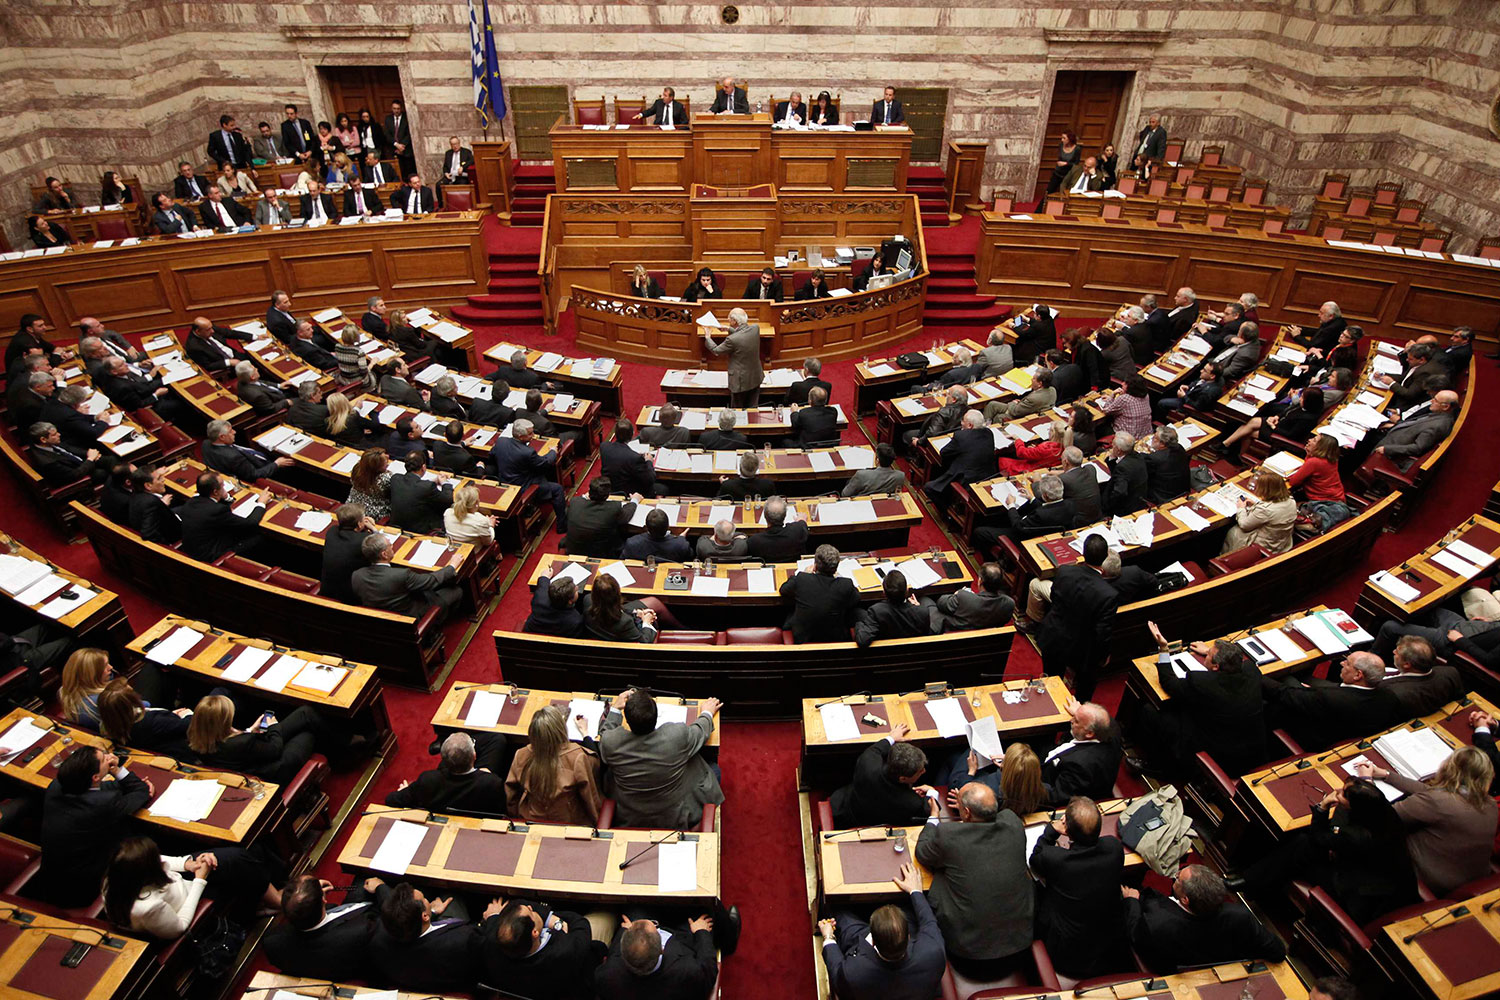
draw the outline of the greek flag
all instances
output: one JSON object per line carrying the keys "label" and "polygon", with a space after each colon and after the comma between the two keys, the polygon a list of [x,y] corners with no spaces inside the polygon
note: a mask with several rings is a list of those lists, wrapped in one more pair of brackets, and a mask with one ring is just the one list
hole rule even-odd
{"label": "greek flag", "polygon": [[475,0],[469,0],[469,21],[471,41],[471,64],[474,93],[474,104],[486,126],[497,124],[507,114],[487,0],[479,0],[483,7],[482,24]]}

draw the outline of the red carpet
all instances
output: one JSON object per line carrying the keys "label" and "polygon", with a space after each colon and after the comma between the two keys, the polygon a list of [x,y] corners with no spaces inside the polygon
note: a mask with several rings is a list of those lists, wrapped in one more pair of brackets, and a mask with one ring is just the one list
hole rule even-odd
{"label": "red carpet", "polygon": [[[725,965],[721,981],[727,998],[763,997],[772,989],[789,996],[810,996],[813,982],[795,790],[800,734],[798,725],[729,723],[725,725],[720,759],[727,800],[723,813],[722,879],[726,901],[740,905],[746,929],[738,954]],[[1361,565],[1325,568],[1330,582],[1317,599],[1350,608],[1367,573],[1398,562],[1483,506],[1498,471],[1489,447],[1500,427],[1496,408],[1476,407],[1459,441],[1409,521],[1396,533],[1382,536]],[[102,572],[88,545],[68,545],[11,482],[5,482],[0,528],[76,573],[121,593],[134,628],[143,631],[165,610]],[[386,696],[401,750],[369,798],[379,802],[399,781],[431,766],[425,750],[431,738],[429,719],[440,697],[388,687]],[[489,631],[520,626],[529,597],[518,584],[483,624],[449,680],[494,680],[499,673]],[[540,329],[477,328],[481,351],[503,337],[568,353],[572,344],[571,317],[565,317],[558,337],[546,338]],[[627,412],[660,399],[658,368],[626,364],[624,397]],[[978,236],[978,221],[968,218],[961,226],[927,232],[929,251],[972,251]],[[514,251],[539,246],[539,231],[487,225],[484,236],[489,249]],[[835,384],[835,401],[849,401],[853,362],[825,366],[824,376]],[[1035,674],[1040,664],[1028,643],[1020,641],[1010,659],[1011,675]],[[947,544],[930,522],[911,533],[913,545]],[[1117,675],[1101,685],[1098,698],[1110,707],[1118,702],[1121,683]],[[1496,375],[1493,363],[1480,359],[1479,390],[1492,393]],[[973,333],[930,326],[913,344]],[[1291,608],[1244,608],[1246,623],[1268,619]],[[322,865],[323,873],[334,873],[341,837]],[[556,535],[548,535],[539,550],[556,551]],[[861,431],[851,426],[844,440],[864,441]],[[336,801],[350,779],[345,775],[334,791]],[[462,633],[455,626],[450,644]]]}

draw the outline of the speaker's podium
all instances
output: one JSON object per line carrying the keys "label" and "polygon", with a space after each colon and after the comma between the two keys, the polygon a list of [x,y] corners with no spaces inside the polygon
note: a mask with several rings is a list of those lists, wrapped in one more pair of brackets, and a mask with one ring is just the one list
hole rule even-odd
{"label": "speaker's podium", "polygon": [[701,259],[724,258],[766,260],[775,255],[778,203],[775,186],[767,182],[745,186],[715,186],[707,184],[694,184],[689,201],[689,209],[693,242]]}
{"label": "speaker's podium", "polygon": [[772,151],[771,116],[765,113],[704,115],[694,119],[691,126],[695,182],[709,186],[737,188],[770,183],[775,180]]}

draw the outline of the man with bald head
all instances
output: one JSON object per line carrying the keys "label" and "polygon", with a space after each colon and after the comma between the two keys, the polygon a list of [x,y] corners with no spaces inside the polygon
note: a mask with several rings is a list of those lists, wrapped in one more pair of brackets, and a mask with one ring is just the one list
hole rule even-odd
{"label": "man with bald head", "polygon": [[1139,133],[1133,163],[1137,169],[1142,169],[1151,161],[1159,161],[1165,158],[1167,135],[1158,114],[1151,114],[1147,126]]}
{"label": "man with bald head", "polygon": [[90,316],[79,318],[77,325],[80,331],[80,338],[95,337],[102,341],[108,353],[121,356],[132,363],[142,358],[141,352],[132,345],[120,333],[105,328],[97,318]]}
{"label": "man with bald head", "polygon": [[1379,440],[1373,452],[1390,458],[1403,473],[1421,456],[1430,451],[1452,432],[1457,414],[1458,394],[1450,389],[1442,389],[1435,394],[1427,408],[1404,417],[1391,425]]}
{"label": "man with bald head", "polygon": [[929,816],[915,847],[915,859],[933,875],[929,897],[951,960],[961,972],[988,979],[1001,970],[1003,961],[1028,950],[1032,940],[1033,896],[1026,867],[1024,826],[1013,811],[999,809],[996,793],[984,783],[970,782],[957,791],[958,822],[939,822],[940,803],[929,798]]}
{"label": "man with bald head", "polygon": [[249,355],[239,348],[230,346],[229,340],[238,340],[239,334],[232,329],[215,324],[207,317],[199,316],[194,319],[184,346],[188,358],[209,374],[216,374],[226,370],[237,361],[249,361]]}
{"label": "man with bald head", "polygon": [[706,914],[689,920],[686,931],[668,929],[654,919],[621,917],[621,927],[614,937],[607,960],[595,971],[595,984],[598,996],[617,1000],[701,1000],[708,995],[718,975],[718,964],[713,934],[714,920]]}
{"label": "man with bald head", "polygon": [[1318,750],[1342,741],[1374,735],[1407,717],[1398,698],[1382,686],[1386,667],[1381,658],[1369,652],[1354,652],[1347,655],[1338,669],[1338,681],[1312,677],[1303,682],[1291,677],[1281,682],[1263,677],[1261,683],[1270,716],[1269,726],[1285,728],[1307,750]]}
{"label": "man with bald head", "polygon": [[[1117,887],[1123,879],[1123,845],[1116,836],[1101,836],[1102,814],[1093,798],[1079,796],[1068,800],[1063,818],[1055,819],[1045,827],[1031,855],[1030,866],[1041,885],[1037,900],[1036,935],[1044,941],[1056,967],[1072,978],[1087,978],[1121,967],[1118,960],[1125,955],[1122,901]],[[1065,833],[1069,846],[1061,846],[1060,839]]]}
{"label": "man with bald head", "polygon": [[985,419],[981,410],[969,409],[963,416],[961,426],[939,452],[940,469],[922,488],[934,504],[941,501],[950,484],[955,482],[970,483],[994,476],[999,471],[992,432],[985,426]]}
{"label": "man with bald head", "polygon": [[749,114],[750,108],[745,89],[737,86],[733,76],[725,76],[720,82],[710,112],[716,114]]}
{"label": "man with bald head", "polygon": [[1073,796],[1086,796],[1097,800],[1110,798],[1122,754],[1108,711],[1095,702],[1080,702],[1075,698],[1069,700],[1066,709],[1071,717],[1070,740],[1055,747],[1045,756],[1041,770],[1044,798],[1052,806],[1065,805]]}

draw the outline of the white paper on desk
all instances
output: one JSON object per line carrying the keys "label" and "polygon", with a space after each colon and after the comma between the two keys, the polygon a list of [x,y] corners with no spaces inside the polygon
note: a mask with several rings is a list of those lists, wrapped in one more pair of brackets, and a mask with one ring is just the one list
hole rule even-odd
{"label": "white paper on desk", "polygon": [[30,718],[22,718],[0,737],[0,761],[7,760],[27,750],[51,730],[47,727],[38,725]]}
{"label": "white paper on desk", "polygon": [[897,569],[901,571],[906,579],[909,589],[918,590],[942,581],[944,578],[930,567],[922,558],[911,558],[897,565]]}
{"label": "white paper on desk", "polygon": [[1421,781],[1435,773],[1453,752],[1453,748],[1430,728],[1406,729],[1397,730],[1374,740],[1373,747],[1390,763],[1395,771],[1413,780]]}
{"label": "white paper on desk", "polygon": [[414,426],[421,432],[425,432],[439,419],[437,415],[425,412],[420,412],[412,415],[412,421]]}
{"label": "white paper on desk", "polygon": [[470,438],[469,442],[472,446],[481,448],[488,447],[498,434],[498,432],[491,428],[482,428],[474,431]]}
{"label": "white paper on desk", "polygon": [[[1399,789],[1385,781],[1375,780],[1372,782],[1384,796],[1388,802],[1394,802],[1404,794]],[[1358,777],[1356,768],[1360,763],[1373,764],[1366,755],[1361,754],[1348,760],[1340,762],[1340,768],[1352,777]]]}
{"label": "white paper on desk", "polygon": [[919,398],[904,398],[896,400],[896,406],[899,412],[906,416],[915,416],[924,412],[927,408]]}
{"label": "white paper on desk", "polygon": [[508,700],[508,695],[476,689],[473,693],[468,712],[464,720],[465,725],[486,728],[495,727]]}
{"label": "white paper on desk", "polygon": [[393,426],[406,412],[404,407],[393,404],[389,404],[382,407],[377,415],[376,420],[380,424],[388,426]]}
{"label": "white paper on desk", "polygon": [[269,450],[275,450],[283,443],[297,434],[297,429],[289,425],[280,425],[267,431],[259,436],[255,441],[262,447]]}
{"label": "white paper on desk", "polygon": [[728,576],[720,576],[710,577],[699,575],[694,577],[691,586],[691,594],[695,596],[718,597],[724,597],[728,595],[730,582]]}
{"label": "white paper on desk", "polygon": [[[594,699],[574,699],[569,702],[567,728],[569,740],[580,740],[586,737],[597,738],[601,721],[608,705],[604,702]],[[575,717],[583,714],[585,721],[585,731],[580,731]]]}
{"label": "white paper on desk", "polygon": [[1169,382],[1178,377],[1173,373],[1156,365],[1150,365],[1145,370],[1143,374],[1163,382]]}
{"label": "white paper on desk", "polygon": [[864,447],[839,447],[838,452],[846,470],[874,469],[878,463],[873,449]]}
{"label": "white paper on desk", "polygon": [[1207,671],[1206,666],[1192,653],[1184,651],[1170,656],[1169,658],[1174,674],[1179,678],[1186,678],[1188,671]]}
{"label": "white paper on desk", "polygon": [[0,589],[13,596],[21,592],[52,572],[47,564],[20,556],[0,554]]}
{"label": "white paper on desk", "polygon": [[580,563],[570,562],[565,567],[554,574],[554,578],[572,580],[580,588],[590,578],[590,573],[587,567]]}
{"label": "white paper on desk", "polygon": [[1272,402],[1276,397],[1273,391],[1254,386],[1246,385],[1242,389],[1243,394],[1253,399],[1263,402]]}
{"label": "white paper on desk", "polygon": [[1471,579],[1481,574],[1483,569],[1459,557],[1449,548],[1443,548],[1433,554],[1432,561],[1461,577]]}
{"label": "white paper on desk", "polygon": [[860,568],[860,563],[858,559],[851,557],[842,557],[839,562],[835,576],[848,579],[852,582],[854,580],[856,571]]}
{"label": "white paper on desk", "polygon": [[[702,409],[684,410],[681,417],[681,426],[690,431],[701,431],[707,429],[708,411]],[[737,424],[743,425],[746,421],[744,417],[737,418]]]}
{"label": "white paper on desk", "polygon": [[1237,397],[1232,399],[1225,404],[1229,409],[1246,414],[1254,414],[1258,408],[1253,402],[1242,398]]}
{"label": "white paper on desk", "polygon": [[994,716],[986,716],[971,722],[965,722],[964,732],[968,740],[969,748],[981,758],[981,765],[1001,760],[1003,756],[1003,749],[998,732],[997,721]]}
{"label": "white paper on desk", "polygon": [[771,593],[776,590],[775,581],[775,571],[769,567],[746,570],[746,590],[750,593],[762,594]]}
{"label": "white paper on desk", "polygon": [[1314,615],[1309,615],[1292,621],[1290,625],[1296,629],[1323,653],[1332,655],[1344,652],[1349,646],[1344,640],[1320,618]]}
{"label": "white paper on desk", "polygon": [[898,372],[897,368],[889,364],[883,363],[878,363],[869,366],[868,371],[872,377],[882,378],[894,375]]}
{"label": "white paper on desk", "polygon": [[1029,871],[1030,860],[1037,846],[1050,824],[1049,820],[1024,827],[1025,842],[1025,859]]}
{"label": "white paper on desk", "polygon": [[400,820],[395,820],[388,829],[380,846],[370,863],[370,868],[400,876],[405,875],[416,852],[425,838],[428,829],[427,825]]}
{"label": "white paper on desk", "polygon": [[300,688],[317,691],[330,696],[349,672],[347,668],[309,661],[305,667],[290,682]]}
{"label": "white paper on desk", "polygon": [[361,453],[356,451],[349,451],[338,459],[331,467],[333,472],[342,475],[346,475],[350,473],[358,463],[361,457]]}
{"label": "white paper on desk", "polygon": [[410,562],[422,567],[431,568],[435,567],[441,559],[446,549],[443,544],[430,540],[425,539],[418,544],[416,549],[409,558]]}
{"label": "white paper on desk", "polygon": [[1004,480],[991,484],[990,493],[993,499],[1008,509],[1016,509],[1025,503],[1030,498],[1023,494],[1016,484],[1008,480]]}
{"label": "white paper on desk", "polygon": [[832,472],[836,467],[832,454],[825,451],[815,451],[807,453],[812,470],[816,472]]}
{"label": "white paper on desk", "polygon": [[197,822],[206,818],[219,801],[225,786],[214,780],[192,780],[175,777],[146,809],[150,814],[187,823]]}
{"label": "white paper on desk", "polygon": [[689,472],[698,475],[708,475],[713,473],[715,466],[714,453],[698,452],[689,455]]}
{"label": "white paper on desk", "polygon": [[837,742],[859,738],[860,734],[854,712],[848,704],[841,702],[823,704],[818,707],[822,722],[826,740],[830,742]]}
{"label": "white paper on desk", "polygon": [[1037,440],[1039,435],[1028,427],[1019,423],[1009,423],[1003,427],[1005,436],[1013,440],[1027,443]]}
{"label": "white paper on desk", "polygon": [[135,430],[133,427],[122,423],[111,428],[99,436],[98,440],[102,443],[108,445],[112,445],[117,443]]}
{"label": "white paper on desk", "polygon": [[313,314],[312,318],[316,321],[322,323],[326,323],[343,315],[340,309],[336,307],[331,307]]}
{"label": "white paper on desk", "polygon": [[428,307],[423,307],[409,312],[407,316],[407,320],[414,325],[424,325],[433,321],[437,318]]}
{"label": "white paper on desk", "polygon": [[658,891],[663,892],[693,892],[698,887],[697,857],[697,841],[682,841],[658,845]]}
{"label": "white paper on desk", "polygon": [[1175,572],[1180,573],[1187,577],[1190,582],[1198,582],[1191,572],[1179,561],[1177,561],[1163,567],[1160,572],[1165,573]]}
{"label": "white paper on desk", "polygon": [[684,704],[680,705],[657,701],[657,717],[656,728],[660,728],[663,724],[676,723],[688,724],[688,707]]}
{"label": "white paper on desk", "polygon": [[296,529],[314,532],[321,532],[327,529],[333,522],[333,515],[325,511],[308,510],[300,513],[295,522]]}
{"label": "white paper on desk", "polygon": [[265,505],[260,499],[258,495],[251,495],[245,500],[231,508],[232,513],[236,516],[243,518],[247,518],[253,515],[255,509],[264,509]]}
{"label": "white paper on desk", "polygon": [[1238,512],[1238,506],[1235,500],[1216,490],[1202,494],[1198,501],[1222,517],[1234,517]]}
{"label": "white paper on desk", "polygon": [[1373,371],[1377,374],[1387,374],[1399,377],[1402,371],[1401,363],[1394,358],[1382,353],[1378,353],[1372,358]]}
{"label": "white paper on desk", "polygon": [[60,619],[74,610],[85,605],[98,595],[96,591],[80,585],[74,585],[63,590],[61,594],[37,609],[40,614],[53,619]]}
{"label": "white paper on desk", "polygon": [[1297,643],[1281,629],[1277,628],[1256,633],[1255,638],[1261,641],[1277,658],[1281,663],[1289,663],[1304,659],[1307,655]]}
{"label": "white paper on desk", "polygon": [[259,669],[275,655],[273,650],[259,647],[248,646],[242,648],[238,654],[224,669],[221,674],[221,679],[231,682],[242,683],[249,681]]}
{"label": "white paper on desk", "polygon": [[179,626],[170,634],[154,644],[146,654],[147,659],[163,665],[171,666],[204,637],[204,633],[185,626]]}
{"label": "white paper on desk", "polygon": [[713,472],[731,474],[737,471],[739,459],[738,452],[724,450],[714,450],[713,455]]}
{"label": "white paper on desk", "polygon": [[281,692],[289,681],[294,677],[307,665],[307,661],[289,654],[283,654],[252,682],[256,687],[273,692]]}
{"label": "white paper on desk", "polygon": [[1368,576],[1369,582],[1374,586],[1399,602],[1405,604],[1415,600],[1421,595],[1419,590],[1400,580],[1387,571],[1382,570]]}
{"label": "white paper on desk", "polygon": [[622,588],[634,586],[634,576],[623,562],[617,561],[599,567],[599,575],[608,576],[616,580]]}
{"label": "white paper on desk", "polygon": [[1303,463],[1303,459],[1289,452],[1282,451],[1268,457],[1262,462],[1263,466],[1283,477],[1288,477],[1299,469]]}
{"label": "white paper on desk", "polygon": [[1496,560],[1494,556],[1460,539],[1456,539],[1446,544],[1445,548],[1455,556],[1469,563],[1482,568],[1488,566]]}
{"label": "white paper on desk", "polygon": [[965,735],[968,723],[959,700],[955,698],[929,699],[926,704],[929,713],[934,722],[941,737],[948,738]]}
{"label": "white paper on desk", "polygon": [[49,572],[14,596],[17,602],[29,606],[37,606],[50,599],[69,585],[69,579],[55,573]]}
{"label": "white paper on desk", "polygon": [[[687,453],[681,449],[661,448],[657,452],[654,464],[657,471],[679,471],[689,466],[689,459]],[[631,442],[632,450],[636,450],[635,445],[639,442]]]}

